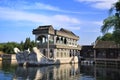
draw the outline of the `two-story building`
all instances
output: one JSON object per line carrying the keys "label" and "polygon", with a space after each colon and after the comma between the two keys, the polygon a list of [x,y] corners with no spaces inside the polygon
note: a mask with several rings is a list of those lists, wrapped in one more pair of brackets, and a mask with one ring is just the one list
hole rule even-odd
{"label": "two-story building", "polygon": [[43,55],[49,58],[60,59],[63,59],[63,61],[61,60],[61,62],[63,62],[68,60],[69,63],[69,59],[70,61],[72,57],[73,59],[75,55],[76,56],[80,55],[80,49],[81,49],[77,42],[78,42],[79,38],[79,36],[75,35],[73,32],[62,28],[60,30],[56,30],[51,26],[53,25],[46,25],[44,26],[39,26],[38,28],[34,29],[33,30],[33,34],[35,35],[35,39],[38,44],[38,48],[39,48],[42,54],[45,54]]}

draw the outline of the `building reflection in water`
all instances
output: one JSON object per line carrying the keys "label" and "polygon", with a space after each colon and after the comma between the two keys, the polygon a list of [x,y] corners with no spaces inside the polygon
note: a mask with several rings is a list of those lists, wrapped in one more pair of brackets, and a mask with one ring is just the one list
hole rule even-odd
{"label": "building reflection in water", "polygon": [[100,66],[96,65],[95,70],[96,72],[95,77],[96,75],[96,80],[120,80],[120,67],[115,65],[98,65]]}
{"label": "building reflection in water", "polygon": [[95,70],[94,65],[81,65],[80,68],[80,72],[82,75],[83,76],[90,77],[94,78],[94,74]]}
{"label": "building reflection in water", "polygon": [[[3,80],[120,80],[120,66],[116,65],[106,65],[102,64],[96,65],[97,64],[93,65],[80,65],[76,64],[72,65],[68,64],[59,65],[55,65],[40,67],[21,67],[16,65],[10,64],[9,65],[9,61],[5,61],[5,63],[3,60],[3,64],[1,61],[0,64],[0,75],[5,75],[3,76],[4,77],[0,76],[1,77],[0,79]],[[11,76],[8,76],[9,75]]]}
{"label": "building reflection in water", "polygon": [[17,80],[21,79],[36,80],[73,80],[73,79],[78,77],[76,76],[80,76],[80,70],[79,69],[81,68],[78,68],[78,64],[71,65],[69,64],[65,64],[63,65],[59,65],[40,67],[26,67],[28,68],[22,67],[17,67],[14,77],[14,79],[19,79]]}

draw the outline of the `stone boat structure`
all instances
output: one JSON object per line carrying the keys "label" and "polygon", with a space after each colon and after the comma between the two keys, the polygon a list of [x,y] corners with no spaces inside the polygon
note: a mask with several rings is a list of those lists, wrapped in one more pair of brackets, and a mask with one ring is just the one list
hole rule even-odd
{"label": "stone boat structure", "polygon": [[[54,64],[71,63],[78,63],[78,57],[80,56],[80,52],[81,48],[80,45],[78,45],[77,41],[79,40],[79,36],[75,35],[73,32],[62,28],[60,30],[56,30],[51,26],[53,25],[47,25],[43,26],[39,26],[38,28],[34,29],[33,28],[33,33],[35,36],[35,40],[37,43],[37,47],[35,47],[33,48],[33,52],[29,53],[29,51],[26,51],[22,52],[18,50],[20,49],[15,49],[13,50],[17,53],[16,56],[17,60],[19,64],[25,64],[40,65]],[[25,56],[23,57],[21,55],[21,54]],[[21,56],[22,58],[20,58]]]}

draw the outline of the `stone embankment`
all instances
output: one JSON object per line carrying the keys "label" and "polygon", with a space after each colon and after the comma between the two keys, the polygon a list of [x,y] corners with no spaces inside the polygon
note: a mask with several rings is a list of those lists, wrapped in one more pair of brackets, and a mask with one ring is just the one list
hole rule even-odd
{"label": "stone embankment", "polygon": [[17,63],[16,56],[16,54],[0,54],[0,61],[2,61],[2,62],[6,60],[8,61],[8,59],[11,64],[13,63]]}

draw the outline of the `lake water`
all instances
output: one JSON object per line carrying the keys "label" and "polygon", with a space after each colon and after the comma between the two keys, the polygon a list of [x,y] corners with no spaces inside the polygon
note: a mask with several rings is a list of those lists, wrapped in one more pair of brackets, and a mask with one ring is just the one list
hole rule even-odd
{"label": "lake water", "polygon": [[120,68],[117,67],[119,66],[111,65],[113,66],[103,65],[85,65],[75,64],[71,65],[71,64],[53,65],[49,66],[35,67],[23,67],[17,66],[17,65],[12,63],[11,65],[10,61],[5,61],[3,62],[4,63],[0,62],[0,80],[120,80]]}

